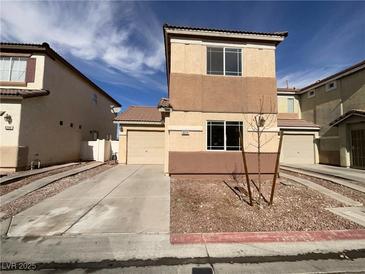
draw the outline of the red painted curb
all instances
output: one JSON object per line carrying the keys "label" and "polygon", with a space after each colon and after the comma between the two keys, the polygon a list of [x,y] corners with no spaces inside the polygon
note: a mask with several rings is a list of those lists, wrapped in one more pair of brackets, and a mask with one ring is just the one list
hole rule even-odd
{"label": "red painted curb", "polygon": [[346,240],[365,239],[365,229],[360,229],[356,230],[339,230],[317,231],[291,231],[269,232],[239,232],[205,233],[170,234],[170,242],[173,244],[186,244],[209,243],[259,243],[282,242],[305,242],[318,241],[341,240]]}

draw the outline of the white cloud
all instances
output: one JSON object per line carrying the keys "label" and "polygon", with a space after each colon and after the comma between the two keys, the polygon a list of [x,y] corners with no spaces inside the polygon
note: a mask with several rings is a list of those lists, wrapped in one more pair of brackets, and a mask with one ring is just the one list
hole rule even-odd
{"label": "white cloud", "polygon": [[51,2],[2,2],[1,17],[1,40],[12,42],[38,43],[47,42],[57,51],[63,54],[70,54],[74,57],[92,62],[97,66],[104,65],[136,78],[144,78],[146,74],[150,75],[163,70],[164,64],[163,43],[161,26],[155,16],[144,7],[143,11],[138,4],[122,2],[110,2],[82,1],[78,2],[58,1]]}
{"label": "white cloud", "polygon": [[319,80],[323,79],[339,71],[345,67],[343,66],[333,66],[329,67],[322,67],[318,68],[306,69],[288,73],[279,73],[277,80],[277,87],[286,87],[286,81],[288,81],[289,87],[302,88]]}

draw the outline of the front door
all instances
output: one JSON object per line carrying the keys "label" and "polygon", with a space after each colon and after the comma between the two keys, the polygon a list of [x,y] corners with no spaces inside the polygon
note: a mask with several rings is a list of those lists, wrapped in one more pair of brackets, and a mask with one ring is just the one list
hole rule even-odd
{"label": "front door", "polygon": [[355,129],[351,130],[351,147],[352,163],[352,167],[355,168],[365,169],[365,129]]}

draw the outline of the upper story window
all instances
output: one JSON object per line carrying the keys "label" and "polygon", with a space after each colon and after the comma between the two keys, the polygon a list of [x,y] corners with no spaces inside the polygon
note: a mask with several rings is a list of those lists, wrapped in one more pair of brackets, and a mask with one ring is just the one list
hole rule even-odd
{"label": "upper story window", "polygon": [[294,111],[294,98],[287,98],[287,112],[289,113],[293,113]]}
{"label": "upper story window", "polygon": [[242,66],[241,49],[231,48],[207,47],[207,74],[216,75],[220,75],[241,76],[242,74]]}
{"label": "upper story window", "polygon": [[312,90],[308,92],[308,98],[311,98],[315,96],[315,92],[316,91]]}
{"label": "upper story window", "polygon": [[27,60],[26,58],[16,57],[0,57],[0,81],[9,82],[25,82],[26,78],[26,72]]}
{"label": "upper story window", "polygon": [[240,132],[242,132],[243,123],[239,121],[207,121],[207,150],[240,150]]}
{"label": "upper story window", "polygon": [[337,87],[336,81],[333,81],[326,84],[326,91],[330,91],[336,89]]}

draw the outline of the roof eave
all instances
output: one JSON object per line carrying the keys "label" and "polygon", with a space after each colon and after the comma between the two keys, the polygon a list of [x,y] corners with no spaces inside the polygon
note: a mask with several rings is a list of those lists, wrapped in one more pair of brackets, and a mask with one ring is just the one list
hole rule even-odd
{"label": "roof eave", "polygon": [[200,37],[198,36],[213,37],[217,37],[231,39],[229,38],[240,39],[254,40],[263,41],[271,41],[276,43],[279,42],[279,43],[284,40],[286,36],[271,34],[273,35],[263,34],[257,34],[239,33],[221,32],[216,31],[198,30],[173,29],[166,27],[164,29],[166,34],[184,35],[193,36]]}

